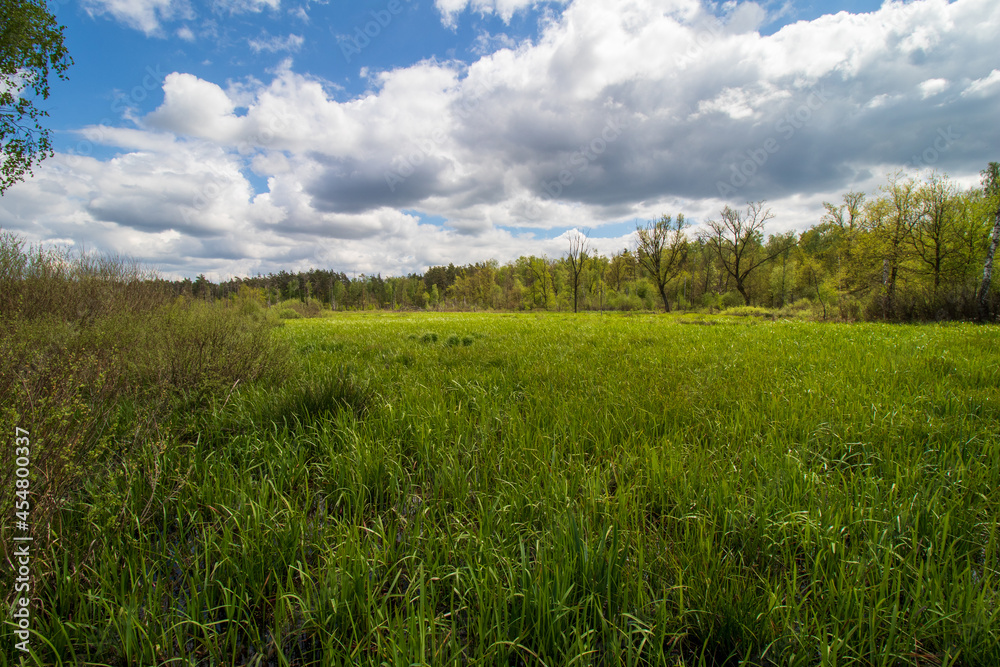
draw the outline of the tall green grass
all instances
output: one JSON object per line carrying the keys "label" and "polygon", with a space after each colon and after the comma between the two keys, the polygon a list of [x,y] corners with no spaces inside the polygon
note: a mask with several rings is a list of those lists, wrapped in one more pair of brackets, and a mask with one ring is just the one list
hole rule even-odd
{"label": "tall green grass", "polygon": [[281,385],[239,385],[179,419],[184,435],[143,448],[64,513],[63,531],[46,544],[54,568],[36,593],[37,664],[704,665],[1000,665],[998,485],[1000,478],[1000,329],[968,326],[825,325],[724,317],[366,314],[291,321],[278,332],[291,348],[296,368]]}
{"label": "tall green grass", "polygon": [[[70,509],[85,496],[84,485],[96,494],[107,477],[130,467],[135,448],[174,447],[177,440],[198,435],[185,430],[192,414],[230,393],[240,384],[279,378],[287,367],[287,349],[270,334],[275,322],[246,294],[217,305],[171,297],[157,278],[126,259],[29,246],[12,234],[0,231],[0,432],[7,434],[11,448],[16,427],[30,432],[32,481],[31,516],[36,537],[57,537],[64,533],[62,507]],[[15,468],[12,460],[0,470],[0,511],[8,519],[12,516]],[[10,526],[5,519],[2,530],[4,554],[10,555]],[[46,572],[51,563],[37,560],[38,572]]]}

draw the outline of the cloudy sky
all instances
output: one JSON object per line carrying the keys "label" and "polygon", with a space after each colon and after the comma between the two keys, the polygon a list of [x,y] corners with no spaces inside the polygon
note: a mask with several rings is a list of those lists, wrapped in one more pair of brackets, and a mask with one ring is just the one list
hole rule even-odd
{"label": "cloudy sky", "polygon": [[566,252],[568,229],[588,230],[597,248],[608,253],[627,245],[637,222],[681,212],[696,224],[716,216],[722,207],[765,198],[775,215],[768,232],[807,228],[820,218],[823,200],[834,201],[849,189],[874,191],[894,169],[937,169],[970,186],[988,161],[1000,159],[1000,55],[1000,2],[983,0],[709,2],[692,0],[51,0],[75,63],[47,102],[57,155],[0,198],[0,226],[28,239],[131,255],[169,276],[221,278],[314,267],[393,276],[432,265]]}

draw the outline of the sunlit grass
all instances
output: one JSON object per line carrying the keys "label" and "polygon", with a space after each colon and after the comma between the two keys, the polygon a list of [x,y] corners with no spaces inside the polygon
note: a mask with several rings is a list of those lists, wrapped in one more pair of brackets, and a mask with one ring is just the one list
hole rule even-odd
{"label": "sunlit grass", "polygon": [[949,326],[825,325],[744,318],[584,315],[364,314],[291,321],[275,334],[289,337],[299,370],[279,386],[239,388],[204,415],[186,416],[178,439],[145,450],[68,514],[62,532],[47,545],[55,571],[41,583],[33,644],[42,664],[199,664],[848,665],[1000,665],[998,486],[1000,479],[1000,333],[995,327]]}

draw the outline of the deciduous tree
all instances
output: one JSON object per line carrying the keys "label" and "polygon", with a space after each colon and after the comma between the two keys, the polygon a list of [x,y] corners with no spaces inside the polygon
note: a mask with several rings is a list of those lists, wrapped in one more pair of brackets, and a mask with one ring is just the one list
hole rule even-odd
{"label": "deciduous tree", "polygon": [[711,220],[707,222],[708,230],[705,237],[726,273],[733,279],[737,290],[744,299],[745,305],[749,306],[751,301],[747,285],[748,277],[757,269],[787,250],[784,244],[773,245],[767,251],[763,247],[763,232],[765,223],[773,217],[769,209],[763,208],[763,201],[748,203],[746,211],[739,211],[726,206],[721,213],[721,220]]}
{"label": "deciduous tree", "polygon": [[570,270],[570,276],[573,292],[573,311],[577,313],[578,305],[578,296],[581,276],[591,250],[588,244],[587,238],[587,234],[574,230],[569,237],[569,249],[567,259]]}
{"label": "deciduous tree", "polygon": [[49,114],[35,105],[35,99],[46,100],[50,95],[49,76],[52,72],[62,79],[66,79],[64,72],[73,63],[64,44],[63,26],[59,26],[43,0],[0,0],[0,156],[0,194],[32,172],[32,167],[45,158],[53,154],[48,129],[42,126],[41,119]]}
{"label": "deciduous tree", "polygon": [[989,304],[988,295],[990,289],[994,257],[1000,241],[1000,162],[990,162],[987,168],[981,172],[984,193],[990,201],[994,220],[993,229],[984,264],[983,278],[979,293],[979,307],[981,319],[985,319],[989,316],[988,308]]}
{"label": "deciduous tree", "polygon": [[881,196],[869,202],[865,215],[866,229],[872,236],[876,243],[882,258],[882,302],[883,318],[896,317],[896,288],[900,270],[911,246],[910,241],[920,215],[917,194],[917,185],[911,177],[903,181],[901,172],[890,176],[887,185],[881,187]]}
{"label": "deciduous tree", "polygon": [[667,284],[677,276],[683,268],[688,254],[688,240],[684,231],[686,224],[684,214],[679,214],[675,222],[671,215],[662,215],[660,219],[648,223],[644,226],[637,226],[636,235],[636,253],[640,264],[652,277],[660,295],[665,312],[670,312],[669,302],[666,290]]}

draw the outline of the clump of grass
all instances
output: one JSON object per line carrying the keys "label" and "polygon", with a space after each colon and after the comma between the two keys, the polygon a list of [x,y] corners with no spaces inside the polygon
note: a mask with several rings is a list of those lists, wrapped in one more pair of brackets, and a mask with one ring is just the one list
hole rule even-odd
{"label": "clump of grass", "polygon": [[460,337],[456,334],[453,333],[448,336],[445,341],[445,345],[449,347],[453,347],[459,345],[461,341]]}
{"label": "clump of grass", "polygon": [[290,426],[307,423],[323,418],[332,418],[342,411],[346,411],[359,419],[365,416],[373,404],[374,393],[369,383],[349,367],[343,366],[334,372],[302,377],[296,382],[273,393],[273,400],[266,404],[249,424],[270,423]]}
{"label": "clump of grass", "polygon": [[723,313],[726,315],[740,317],[754,317],[763,318],[767,317],[774,318],[774,312],[758,306],[751,306],[741,305],[739,306],[731,307],[724,309]]}
{"label": "clump of grass", "polygon": [[462,345],[467,347],[472,345],[475,339],[471,336],[467,335],[463,337],[461,341]]}
{"label": "clump of grass", "polygon": [[435,332],[426,332],[420,336],[420,341],[423,343],[436,343],[438,340],[438,334]]}

